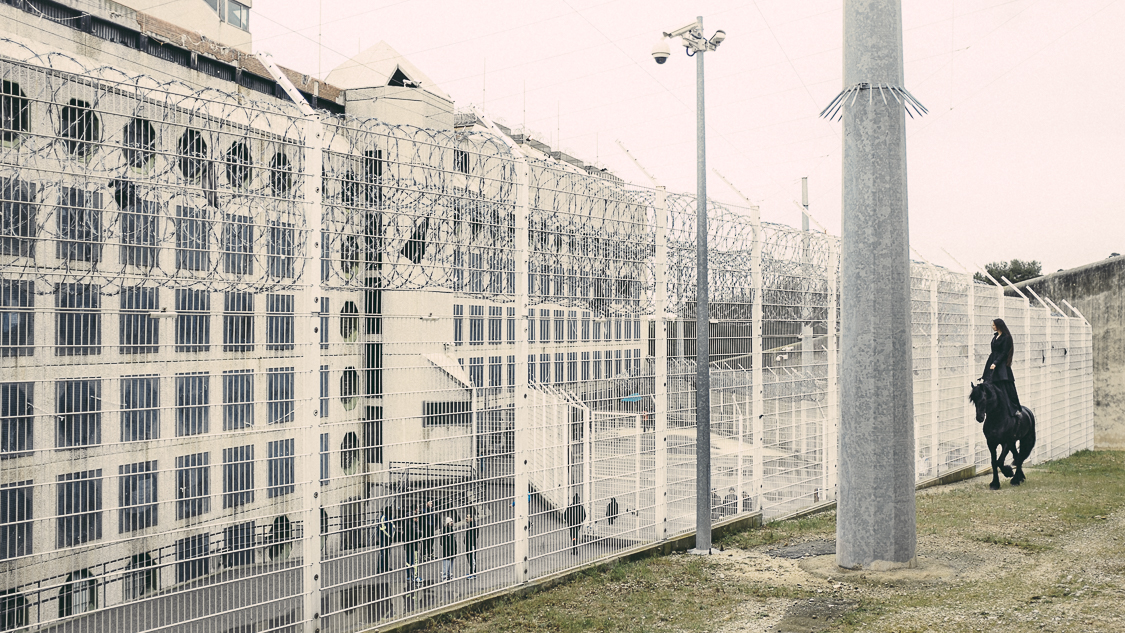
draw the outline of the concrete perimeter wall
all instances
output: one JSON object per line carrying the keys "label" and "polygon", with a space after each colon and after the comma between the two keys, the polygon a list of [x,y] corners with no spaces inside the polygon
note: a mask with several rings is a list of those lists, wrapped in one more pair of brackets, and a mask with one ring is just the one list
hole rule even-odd
{"label": "concrete perimeter wall", "polygon": [[1092,331],[1093,358],[1095,447],[1099,449],[1125,449],[1125,257],[1114,257],[1083,266],[1054,273],[1018,284],[1020,288],[1028,286],[1042,296],[1048,297],[1061,306],[1063,300],[1070,302],[1089,321]]}

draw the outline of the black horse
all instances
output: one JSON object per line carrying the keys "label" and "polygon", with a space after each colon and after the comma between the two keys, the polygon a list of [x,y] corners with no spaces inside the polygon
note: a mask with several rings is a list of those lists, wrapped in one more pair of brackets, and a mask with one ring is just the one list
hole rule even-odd
{"label": "black horse", "polygon": [[[987,441],[992,465],[993,477],[990,487],[994,491],[1000,488],[997,468],[1011,480],[1011,485],[1016,486],[1021,484],[1026,478],[1022,470],[1022,464],[1028,458],[1036,442],[1035,421],[1034,415],[1028,407],[1022,406],[1019,416],[1011,416],[1010,402],[1004,390],[990,383],[973,384],[969,398],[976,408],[976,418],[978,422],[984,422],[983,431]],[[1013,456],[1014,470],[1005,464],[1009,451]],[[1002,448],[1001,454],[996,457],[996,448],[999,444]]]}

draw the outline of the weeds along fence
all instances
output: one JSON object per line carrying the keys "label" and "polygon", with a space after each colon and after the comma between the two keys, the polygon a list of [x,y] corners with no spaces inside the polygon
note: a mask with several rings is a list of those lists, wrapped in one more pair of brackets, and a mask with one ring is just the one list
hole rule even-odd
{"label": "weeds along fence", "polygon": [[[291,105],[95,68],[57,54],[39,55],[3,40],[0,167],[0,628],[63,631],[358,631],[529,581],[694,529],[695,198],[637,186],[560,163],[529,159],[507,137],[467,129],[433,131],[323,114],[305,118]],[[713,519],[760,511],[770,519],[835,497],[839,359],[838,239],[753,220],[744,210],[710,201]],[[966,275],[916,262],[912,267],[917,477],[921,479],[987,459],[966,395],[988,354],[989,319],[1002,315],[1017,336],[1016,371],[1025,403],[1036,411],[1041,431],[1033,460],[1057,458],[1092,445],[1091,332],[1086,322],[979,285]]]}

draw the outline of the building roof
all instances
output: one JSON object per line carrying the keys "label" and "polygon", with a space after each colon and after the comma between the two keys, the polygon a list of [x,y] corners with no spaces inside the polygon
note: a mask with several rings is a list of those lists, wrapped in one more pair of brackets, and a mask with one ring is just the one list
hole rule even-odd
{"label": "building roof", "polygon": [[329,73],[326,79],[332,85],[345,89],[371,88],[392,85],[403,85],[403,79],[409,80],[413,85],[445,100],[452,101],[452,98],[419,69],[383,40],[374,45],[341,64]]}

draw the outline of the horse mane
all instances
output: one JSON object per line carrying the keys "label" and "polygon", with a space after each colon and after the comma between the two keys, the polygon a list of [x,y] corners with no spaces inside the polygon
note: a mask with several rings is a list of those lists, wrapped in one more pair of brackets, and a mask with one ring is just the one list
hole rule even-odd
{"label": "horse mane", "polygon": [[990,382],[983,382],[973,387],[968,399],[976,405],[983,394],[982,392],[986,392],[996,401],[1002,400],[1006,401],[1008,400],[1006,392]]}

